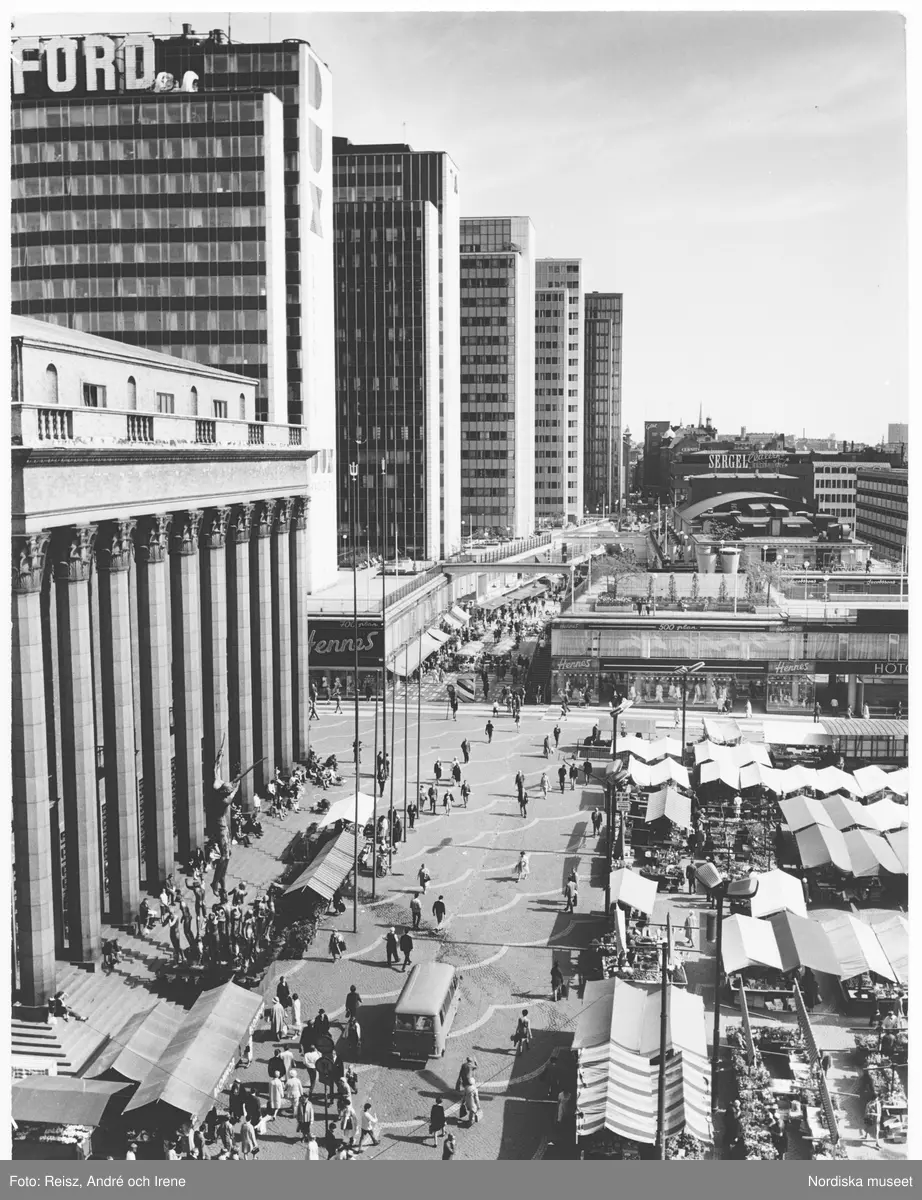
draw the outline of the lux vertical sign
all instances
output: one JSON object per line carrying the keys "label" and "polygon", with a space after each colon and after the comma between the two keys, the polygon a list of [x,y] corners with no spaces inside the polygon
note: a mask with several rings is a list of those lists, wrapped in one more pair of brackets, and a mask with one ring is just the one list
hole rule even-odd
{"label": "lux vertical sign", "polygon": [[155,41],[151,35],[134,34],[121,36],[94,35],[85,37],[19,38],[13,41],[11,51],[11,83],[13,95],[20,97],[53,94],[122,92],[150,90],[155,80]]}

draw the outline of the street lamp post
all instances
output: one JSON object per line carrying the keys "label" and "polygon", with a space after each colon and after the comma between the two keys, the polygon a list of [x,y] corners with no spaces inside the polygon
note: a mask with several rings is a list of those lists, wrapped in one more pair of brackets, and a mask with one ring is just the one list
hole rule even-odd
{"label": "street lamp post", "polygon": [[759,882],[757,877],[751,875],[741,880],[732,881],[725,878],[713,864],[705,863],[696,870],[697,879],[716,900],[716,925],[714,991],[714,1017],[711,1074],[711,1107],[714,1112],[717,1107],[717,1078],[720,1047],[720,997],[722,966],[722,923],[724,898],[737,899],[752,898],[758,890]]}
{"label": "street lamp post", "polygon": [[824,589],[824,621],[828,620],[828,587],[830,579],[829,575],[823,575]]}
{"label": "street lamp post", "polygon": [[706,664],[703,660],[689,666],[682,666],[675,669],[673,673],[681,677],[682,685],[682,749],[683,763],[685,754],[686,742],[686,722],[687,688],[688,679],[689,675],[699,672],[705,668]]}
{"label": "street lamp post", "polygon": [[359,739],[358,618],[357,599],[357,572],[355,546],[355,511],[357,499],[358,462],[351,462],[349,466],[351,489],[350,518],[350,528],[352,548],[353,598],[353,623],[354,677],[353,688],[354,712],[355,772],[353,880],[353,933],[357,933],[358,856],[360,775],[361,757]]}

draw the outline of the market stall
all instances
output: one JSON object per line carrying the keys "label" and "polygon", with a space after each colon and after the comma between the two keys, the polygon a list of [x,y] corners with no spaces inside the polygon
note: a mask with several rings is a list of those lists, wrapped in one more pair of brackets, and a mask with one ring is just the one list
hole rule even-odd
{"label": "market stall", "polygon": [[847,1011],[854,1015],[869,1017],[876,1009],[882,1011],[900,1006],[906,994],[874,930],[849,913],[838,913],[820,921],[828,936],[840,965],[841,993]]}
{"label": "market stall", "polygon": [[897,831],[889,832],[885,834],[886,840],[898,858],[904,870],[908,873],[910,852],[909,849],[909,834],[908,827]]}
{"label": "market stall", "polygon": [[706,740],[712,743],[723,746],[739,744],[743,739],[742,730],[735,720],[721,720],[709,717],[704,717],[703,724]]}
{"label": "market stall", "polygon": [[355,851],[355,830],[344,830],[323,846],[303,871],[285,890],[282,897],[286,903],[303,900],[310,894],[328,903],[336,892],[353,870]]}
{"label": "market stall", "polygon": [[15,1123],[12,1140],[12,1159],[60,1159],[83,1160],[106,1151],[104,1128],[116,1121],[132,1091],[132,1086],[127,1083],[51,1075],[33,1075],[13,1082],[11,1090],[11,1114]]}
{"label": "market stall", "polygon": [[856,783],[861,789],[861,795],[866,798],[882,794],[888,787],[888,774],[875,764],[855,769],[852,773]]}
{"label": "market stall", "polygon": [[805,967],[836,977],[840,975],[840,965],[828,935],[819,922],[791,912],[777,912],[767,919],[773,931],[780,958],[783,973],[789,974]]}
{"label": "market stall", "polygon": [[[375,801],[374,797],[360,791],[357,796],[353,793],[334,802],[329,809],[320,819],[317,824],[319,829],[327,828],[341,821],[347,824],[357,824],[360,829],[373,817],[375,806]],[[356,806],[358,810],[358,817],[356,821]]]}
{"label": "market stall", "polygon": [[130,1017],[121,1029],[111,1031],[113,1035],[93,1061],[87,1073],[91,1078],[143,1084],[185,1019],[185,1012],[173,1003],[161,1002],[152,1009],[142,1011]]}
{"label": "market stall", "polygon": [[782,962],[772,927],[767,921],[736,914],[724,919],[722,937],[722,965],[727,977],[738,975],[738,980],[728,979],[732,999],[737,1000],[739,980],[744,984],[750,1005],[754,1009],[776,1011],[793,1010],[793,990],[791,984],[782,977]]}
{"label": "market stall", "polygon": [[635,909],[649,916],[653,915],[657,892],[656,883],[631,870],[621,868],[611,872],[610,881],[610,896],[612,904],[620,904],[629,909]]}
{"label": "market stall", "polygon": [[853,829],[845,832],[843,836],[851,865],[851,874],[857,878],[880,876],[883,871],[894,875],[901,875],[906,873],[900,860],[884,837],[880,834],[863,829]]}
{"label": "market stall", "polygon": [[843,834],[831,826],[827,827],[818,824],[795,831],[795,837],[802,864],[806,868],[818,868],[832,865],[845,875],[852,875],[852,866],[847,844]]}
{"label": "market stall", "polygon": [[750,901],[751,916],[756,917],[768,917],[777,912],[788,911],[804,918],[808,914],[801,881],[796,877],[777,868],[754,876],[758,879],[758,889]]}
{"label": "market stall", "polygon": [[783,814],[786,823],[795,833],[811,826],[818,826],[828,828],[835,828],[832,818],[820,800],[803,796],[796,796],[789,799],[780,801],[778,806]]}
{"label": "market stall", "polygon": [[889,798],[884,798],[862,808],[865,827],[872,828],[880,832],[884,833],[907,828],[909,823],[909,811],[907,805],[898,803]]}
{"label": "market stall", "polygon": [[870,814],[870,809],[863,805],[837,794],[818,802],[830,818],[835,828],[842,832],[858,827],[868,829],[877,829],[875,820]]}

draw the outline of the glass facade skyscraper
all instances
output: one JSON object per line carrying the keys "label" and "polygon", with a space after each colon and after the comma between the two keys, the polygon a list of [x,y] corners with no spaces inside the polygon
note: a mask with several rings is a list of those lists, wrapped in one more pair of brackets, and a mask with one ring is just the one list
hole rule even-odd
{"label": "glass facade skyscraper", "polygon": [[[458,373],[459,319],[459,205],[457,168],[446,153],[413,151],[406,145],[353,145],[343,137],[334,139],[334,183],[337,430],[339,461],[359,463],[355,552],[430,561],[454,552],[460,544],[460,466],[457,443],[460,420]],[[338,508],[340,544],[351,562],[348,478],[342,470]]]}
{"label": "glass facade skyscraper", "polygon": [[535,488],[534,466],[535,406],[534,386],[535,232],[529,217],[462,219],[461,223],[461,489],[463,533],[475,535],[480,531],[526,535],[534,530]]}
{"label": "glass facade skyscraper", "polygon": [[584,405],[584,500],[586,512],[611,511],[617,508],[625,493],[621,431],[621,375],[623,294],[590,292],[585,297],[585,330],[584,353],[585,368]]}
{"label": "glass facade skyscraper", "polygon": [[583,512],[583,402],[581,291],[581,264],[579,260],[555,259],[538,259],[536,265],[535,338],[535,515],[537,521],[564,522],[570,514],[579,518]]}

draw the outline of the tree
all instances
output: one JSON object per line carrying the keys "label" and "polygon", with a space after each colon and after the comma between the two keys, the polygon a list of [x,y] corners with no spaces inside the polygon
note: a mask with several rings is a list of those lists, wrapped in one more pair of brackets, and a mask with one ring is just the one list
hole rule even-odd
{"label": "tree", "polygon": [[594,560],[595,573],[601,578],[607,578],[607,589],[612,596],[617,596],[619,582],[644,573],[646,568],[637,563],[633,551],[628,550],[618,553],[616,545],[612,544],[605,547],[606,554]]}
{"label": "tree", "polygon": [[696,572],[692,575],[691,594],[692,598],[695,602],[699,599],[700,593],[700,579],[698,573]]}
{"label": "tree", "polygon": [[724,603],[728,601],[729,597],[727,584],[725,575],[722,574],[718,594],[718,601]]}
{"label": "tree", "polygon": [[675,576],[674,574],[670,574],[668,581],[668,598],[671,603],[677,603],[677,586]]}

